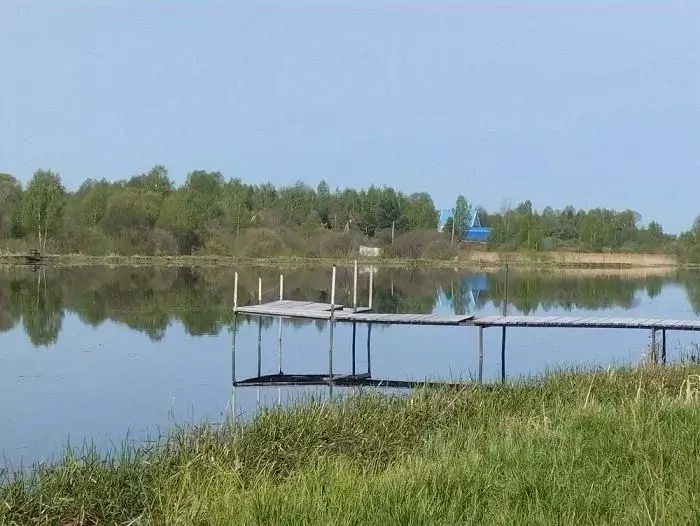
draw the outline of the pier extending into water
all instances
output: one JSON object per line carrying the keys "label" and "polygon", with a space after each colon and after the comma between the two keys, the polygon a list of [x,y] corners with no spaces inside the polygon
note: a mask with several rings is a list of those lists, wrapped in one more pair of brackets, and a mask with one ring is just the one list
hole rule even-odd
{"label": "pier extending into water", "polygon": [[[666,351],[667,331],[700,331],[700,319],[684,320],[657,318],[645,318],[557,316],[492,315],[486,316],[447,314],[393,313],[373,313],[373,274],[370,270],[368,306],[358,305],[357,290],[357,260],[354,265],[352,306],[336,304],[336,266],[331,267],[331,302],[327,303],[283,299],[283,275],[280,275],[280,299],[262,304],[262,284],[259,280],[258,304],[238,306],[238,273],[235,274],[234,295],[233,385],[317,385],[327,383],[339,385],[381,385],[403,387],[426,383],[400,380],[372,380],[369,364],[371,325],[399,325],[473,327],[478,329],[478,349],[479,357],[478,382],[482,381],[484,346],[484,330],[490,328],[501,328],[501,379],[505,381],[506,328],[516,328],[642,329],[651,331],[651,360],[666,364]],[[277,317],[279,321],[280,370],[278,374],[262,375],[258,365],[258,376],[236,382],[235,373],[235,324],[238,315],[265,317]],[[284,375],[281,366],[282,329],[282,318],[295,319],[324,320],[329,322],[329,374],[304,374]],[[353,355],[353,374],[334,375],[332,368],[334,341],[334,327],[336,323],[348,323],[353,325],[352,351]],[[367,325],[367,340],[368,372],[357,374],[355,370],[356,331],[359,324]],[[258,364],[260,364],[260,325],[258,349]],[[661,335],[660,342],[657,337],[660,331]]]}

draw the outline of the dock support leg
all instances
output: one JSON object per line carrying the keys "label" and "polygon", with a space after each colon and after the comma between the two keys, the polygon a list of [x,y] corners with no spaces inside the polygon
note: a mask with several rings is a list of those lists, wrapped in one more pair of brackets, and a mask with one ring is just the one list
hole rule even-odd
{"label": "dock support leg", "polygon": [[238,286],[238,274],[239,273],[235,272],[234,277],[234,305],[233,309],[232,332],[232,382],[234,386],[236,382],[236,344],[237,322]]}
{"label": "dock support leg", "polygon": [[658,357],[656,341],[656,330],[654,327],[651,331],[651,359],[654,363],[658,363]]}
{"label": "dock support leg", "polygon": [[236,380],[236,344],[237,322],[237,316],[234,312],[232,326],[232,367],[231,365],[232,373],[232,382],[235,386]]}
{"label": "dock support leg", "polygon": [[[278,322],[278,368],[280,376],[282,373],[282,317],[279,317]],[[283,299],[283,289],[284,279],[283,274],[280,274],[280,281],[279,300],[282,301]]]}
{"label": "dock support leg", "polygon": [[372,325],[368,323],[367,338],[367,372],[369,377],[371,378],[371,331]]}
{"label": "dock support leg", "polygon": [[263,318],[259,317],[258,326],[258,335],[257,358],[257,374],[259,378],[261,376],[262,362],[262,319]]}
{"label": "dock support leg", "polygon": [[501,381],[505,383],[505,365],[506,343],[506,328],[504,325],[502,328],[501,351]]}
{"label": "dock support leg", "polygon": [[333,375],[333,361],[334,339],[334,317],[335,303],[336,281],[336,266],[334,265],[332,269],[331,298],[329,324],[329,348],[328,352],[329,374],[329,381],[331,388],[332,393]]}
{"label": "dock support leg", "polygon": [[484,345],[484,327],[479,325],[478,342],[479,361],[478,364],[478,383],[482,385],[483,377],[483,367]]}
{"label": "dock support leg", "polygon": [[662,344],[661,357],[661,361],[663,365],[666,365],[666,358],[667,360],[666,351],[666,329],[662,329]]}
{"label": "dock support leg", "polygon": [[[261,375],[262,349],[262,317],[258,317],[258,335],[257,358],[257,374],[259,378]],[[263,278],[259,277],[258,288],[258,303],[261,304],[262,302],[262,279]]]}
{"label": "dock support leg", "polygon": [[352,327],[352,372],[353,376],[356,375],[356,331],[357,327],[356,326],[356,322],[353,322]]}

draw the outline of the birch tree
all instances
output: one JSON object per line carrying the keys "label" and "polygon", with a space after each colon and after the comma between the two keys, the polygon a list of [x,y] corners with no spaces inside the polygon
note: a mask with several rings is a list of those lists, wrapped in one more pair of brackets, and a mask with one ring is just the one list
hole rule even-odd
{"label": "birch tree", "polygon": [[66,194],[59,175],[49,170],[37,170],[28,184],[22,200],[22,206],[25,231],[30,235],[36,234],[40,250],[45,251],[47,240],[61,230],[64,206],[65,206]]}

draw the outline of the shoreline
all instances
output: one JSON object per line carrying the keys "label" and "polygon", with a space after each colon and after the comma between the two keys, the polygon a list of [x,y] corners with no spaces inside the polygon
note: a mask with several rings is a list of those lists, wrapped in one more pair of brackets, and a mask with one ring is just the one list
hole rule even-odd
{"label": "shoreline", "polygon": [[688,475],[688,467],[700,461],[693,437],[700,420],[700,387],[695,380],[700,366],[680,363],[664,366],[643,363],[636,366],[556,371],[540,377],[503,384],[420,387],[401,397],[367,390],[336,400],[320,400],[263,411],[246,423],[201,424],[175,429],[156,443],[119,449],[110,455],[91,450],[69,454],[54,463],[35,466],[32,471],[0,483],[0,524],[167,524],[226,523],[384,524],[392,517],[402,523],[556,523],[564,515],[583,523],[641,523],[653,516],[677,524],[695,523],[700,513],[695,496],[700,489],[700,479]]}
{"label": "shoreline", "polygon": [[[603,270],[624,272],[644,270],[657,275],[663,271],[667,273],[674,270],[696,268],[696,265],[682,264],[673,256],[658,254],[643,254],[556,252],[495,252],[480,250],[462,250],[454,260],[387,258],[356,258],[360,265],[371,265],[381,268],[438,268],[443,269],[492,271],[501,269],[506,265],[515,268],[529,270],[553,269],[591,271]],[[79,254],[45,255],[42,264],[46,265],[71,267],[88,266],[229,266],[234,264],[285,268],[304,266],[352,266],[355,258],[316,258],[285,256],[269,258],[244,258],[233,256],[207,256],[203,255],[183,256],[90,256]],[[0,265],[28,265],[23,254],[0,254]]]}

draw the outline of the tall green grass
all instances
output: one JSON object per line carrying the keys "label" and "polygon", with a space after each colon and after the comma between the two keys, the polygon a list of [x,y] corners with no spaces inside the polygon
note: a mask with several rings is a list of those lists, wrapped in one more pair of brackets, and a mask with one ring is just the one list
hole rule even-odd
{"label": "tall green grass", "polygon": [[584,373],[554,373],[541,379],[506,386],[418,389],[409,396],[391,397],[367,391],[336,402],[319,402],[263,412],[245,426],[199,427],[180,430],[155,446],[124,451],[110,459],[91,452],[79,457],[69,455],[53,466],[39,468],[0,487],[0,524],[383,524],[696,524],[700,522],[700,405],[698,365],[686,364],[665,368],[655,366]]}

